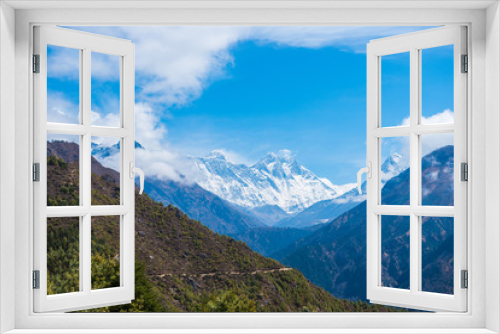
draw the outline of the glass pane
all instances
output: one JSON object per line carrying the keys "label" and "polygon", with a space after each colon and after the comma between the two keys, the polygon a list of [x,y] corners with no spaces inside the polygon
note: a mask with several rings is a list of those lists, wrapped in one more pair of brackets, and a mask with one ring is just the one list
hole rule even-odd
{"label": "glass pane", "polygon": [[409,289],[410,285],[410,246],[409,242],[410,238],[410,218],[407,216],[381,216],[382,229],[381,266],[381,280],[382,286],[404,289]]}
{"label": "glass pane", "polygon": [[454,294],[454,286],[453,282],[454,274],[454,218],[448,217],[422,217],[422,291],[450,294]]}
{"label": "glass pane", "polygon": [[381,205],[409,205],[410,188],[409,171],[409,137],[387,137],[381,139],[381,188]]}
{"label": "glass pane", "polygon": [[403,53],[381,56],[381,121],[383,127],[409,125],[410,107],[410,55],[408,51]]}
{"label": "glass pane", "polygon": [[74,135],[48,134],[47,137],[47,206],[76,206],[80,205],[79,193],[80,171],[79,166],[80,136]]}
{"label": "glass pane", "polygon": [[92,280],[92,288],[93,290],[120,286],[120,216],[101,216],[91,218],[91,246],[92,252],[91,258],[92,266],[91,270]]}
{"label": "glass pane", "polygon": [[92,183],[91,192],[92,194],[91,205],[120,205],[120,160],[121,156],[120,141],[118,138],[110,137],[99,137],[93,136],[91,140],[92,167]]}
{"label": "glass pane", "polygon": [[454,135],[451,133],[447,134],[421,135],[422,157],[422,205],[447,206],[454,206],[454,148],[453,143]]}
{"label": "glass pane", "polygon": [[80,50],[52,45],[47,45],[47,121],[57,123],[80,124],[80,109],[79,105],[80,99]]}
{"label": "glass pane", "polygon": [[120,63],[121,57],[117,56],[104,54],[100,53],[92,52],[91,61],[91,106],[92,110],[91,121],[92,125],[97,126],[116,127],[120,127]]}
{"label": "glass pane", "polygon": [[421,50],[421,101],[422,105],[421,110],[422,115],[421,122],[423,124],[453,123],[454,119],[454,56],[454,45],[444,46]]}
{"label": "glass pane", "polygon": [[62,218],[47,218],[47,295],[75,292],[79,291],[79,253],[79,237],[80,233],[79,229],[80,217],[66,217]]}

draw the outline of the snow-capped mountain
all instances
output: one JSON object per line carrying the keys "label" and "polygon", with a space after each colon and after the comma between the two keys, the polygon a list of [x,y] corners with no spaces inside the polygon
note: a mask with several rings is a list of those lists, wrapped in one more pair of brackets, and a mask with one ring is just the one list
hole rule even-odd
{"label": "snow-capped mountain", "polygon": [[[115,144],[108,146],[99,143],[91,142],[91,155],[96,159],[104,166],[108,168],[111,168],[115,170],[120,170],[120,140]],[[140,149],[144,150],[145,148],[139,143],[135,140],[135,149]]]}
{"label": "snow-capped mountain", "polygon": [[396,176],[409,167],[409,163],[401,154],[397,153],[393,153],[385,160],[381,167],[381,181],[384,185],[387,181]]}
{"label": "snow-capped mountain", "polygon": [[[110,157],[120,153],[120,141],[118,141],[115,145],[109,146],[104,145],[93,142],[91,144],[91,152],[92,156],[96,157],[98,160]],[[136,141],[135,142],[135,148],[138,149],[144,149],[144,148],[141,144]]]}
{"label": "snow-capped mountain", "polygon": [[353,188],[356,184],[349,184],[340,186],[332,184],[329,180],[319,177],[296,161],[289,150],[282,150],[276,154],[272,152],[252,166],[232,163],[221,151],[214,151],[204,157],[193,159],[200,172],[200,178],[196,181],[200,186],[209,191],[232,203],[245,207],[254,208],[269,205],[274,205],[279,207],[289,214],[300,212],[316,202],[337,197]]}
{"label": "snow-capped mountain", "polygon": [[[353,208],[366,199],[366,183],[362,183],[363,194],[359,194],[358,189],[352,189],[333,199],[324,200],[315,203],[301,212],[292,217],[287,217],[281,220],[274,226],[281,227],[303,228],[319,224],[323,224],[331,221],[349,210]],[[382,186],[392,178],[400,174],[409,167],[407,161],[398,153],[394,153],[386,159],[382,165],[381,172],[381,182]]]}

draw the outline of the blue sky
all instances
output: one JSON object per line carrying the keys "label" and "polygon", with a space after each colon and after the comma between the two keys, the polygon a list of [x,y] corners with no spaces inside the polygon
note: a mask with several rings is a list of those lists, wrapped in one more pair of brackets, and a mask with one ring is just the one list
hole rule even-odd
{"label": "blue sky", "polygon": [[[215,149],[224,149],[235,162],[252,164],[270,152],[287,149],[293,152],[299,162],[317,174],[339,184],[354,182],[357,170],[364,166],[366,155],[366,61],[365,46],[369,40],[424,29],[419,27],[95,27],[81,27],[77,29],[133,40],[136,46],[136,137],[150,152],[137,156],[137,165],[151,166],[148,172],[174,178],[177,170],[184,170],[183,156],[202,156]],[[428,117],[453,109],[453,74],[451,64],[452,47],[445,47],[423,52],[422,71],[424,87],[422,94],[423,116]],[[78,101],[77,58],[69,52],[51,49],[48,57],[54,59],[54,66],[49,65],[49,120],[67,122]],[[383,126],[401,125],[409,114],[409,58],[404,54],[383,58],[382,98]],[[118,68],[115,57],[97,54],[92,57],[92,98],[93,124],[113,126],[117,122]],[[401,145],[396,143],[389,151],[401,151]]]}

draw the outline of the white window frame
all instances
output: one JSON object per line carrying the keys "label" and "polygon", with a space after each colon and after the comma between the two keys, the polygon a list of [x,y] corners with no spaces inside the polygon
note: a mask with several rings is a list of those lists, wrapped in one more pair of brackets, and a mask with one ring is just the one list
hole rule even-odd
{"label": "white window frame", "polygon": [[[394,333],[415,332],[412,328],[419,328],[422,333],[453,332],[488,333],[500,331],[500,303],[499,222],[500,178],[497,167],[500,162],[499,110],[500,70],[500,14],[497,2],[454,1],[415,2],[409,1],[395,3],[381,2],[281,2],[277,1],[231,4],[212,1],[201,4],[196,2],[181,4],[176,2],[152,3],[121,2],[123,6],[141,7],[145,10],[127,9],[102,10],[107,6],[117,6],[116,2],[28,2],[9,1],[1,4],[0,31],[1,54],[0,65],[2,72],[0,91],[2,97],[0,130],[1,142],[0,178],[2,185],[0,202],[2,219],[0,260],[2,275],[0,279],[2,330],[16,329],[15,333],[36,333],[38,329],[60,329],[61,333],[77,332],[73,329],[86,329],[93,333],[124,329],[131,334],[134,328],[169,329],[163,332],[173,332],[177,329],[191,329],[196,333],[208,328],[215,332],[249,332],[243,328],[253,328],[255,332],[340,332],[344,329],[366,333],[374,332]],[[32,148],[32,77],[29,71],[32,40],[32,26],[37,24],[80,25],[232,25],[403,25],[466,24],[469,29],[469,48],[470,64],[468,109],[470,168],[468,215],[470,240],[468,250],[469,267],[468,313],[404,314],[127,314],[33,314],[31,285],[32,253],[32,184],[30,180]],[[15,213],[5,211],[10,191],[3,184],[15,186]],[[4,128],[8,125],[15,127],[15,145],[7,141],[14,132]],[[15,164],[6,163],[8,158],[15,158]],[[25,8],[14,11],[8,5]],[[9,180],[15,170],[15,183]],[[15,80],[15,88],[8,85]],[[15,234],[15,243],[9,240]],[[15,66],[15,74],[9,66]],[[8,217],[16,219],[7,222]],[[15,42],[12,34],[15,29]]]}
{"label": "white window frame", "polygon": [[[367,297],[372,303],[413,308],[423,310],[434,310],[464,312],[467,308],[466,302],[467,290],[461,287],[461,270],[467,270],[467,182],[461,180],[461,163],[467,163],[467,73],[462,73],[461,56],[467,54],[466,26],[448,26],[374,40],[367,45],[367,161],[372,170],[367,180]],[[454,122],[446,124],[422,124],[422,108],[421,99],[422,83],[421,70],[422,50],[453,44],[454,104]],[[434,293],[422,291],[422,220],[423,216],[436,217],[452,217],[454,221],[453,294]],[[421,145],[422,135],[454,133],[454,158],[455,164],[453,180],[454,188],[454,206],[428,206],[422,205]],[[406,126],[382,127],[384,114],[381,102],[382,57],[409,52],[410,82],[410,123]],[[410,284],[408,290],[382,286],[381,252],[382,248],[382,217],[388,215],[409,217],[409,246]],[[410,176],[409,191],[410,201],[408,205],[383,205],[381,198],[382,189],[380,181],[382,140],[388,137],[402,138],[407,136],[409,143]]]}
{"label": "white window frame", "polygon": [[[135,90],[134,45],[131,41],[57,27],[37,26],[34,29],[34,53],[39,56],[39,72],[33,76],[34,92],[34,162],[39,164],[39,181],[33,184],[34,218],[33,222],[34,234],[34,270],[39,270],[39,289],[34,289],[34,312],[71,311],[130,303],[135,297],[135,185],[133,176],[134,150],[135,139],[134,134],[134,94]],[[80,97],[79,124],[47,123],[47,45],[53,45],[78,50],[80,67]],[[79,291],[70,293],[47,295],[47,218],[54,217],[79,217]],[[80,180],[79,184],[80,202],[78,206],[47,206],[47,134],[65,134],[79,137],[80,156],[79,163]],[[118,127],[108,127],[91,125],[91,60],[93,52],[112,55],[119,57],[120,107],[119,113],[120,123]],[[93,290],[91,279],[91,241],[92,217],[119,216],[119,255],[120,286],[110,288]],[[115,137],[120,143],[120,205],[91,205],[91,136]]]}

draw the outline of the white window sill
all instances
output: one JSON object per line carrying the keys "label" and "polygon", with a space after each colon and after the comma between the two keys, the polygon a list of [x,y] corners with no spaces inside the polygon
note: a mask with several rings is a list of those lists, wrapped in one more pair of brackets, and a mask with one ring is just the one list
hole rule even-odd
{"label": "white window sill", "polygon": [[145,329],[141,330],[137,329],[123,330],[99,330],[95,329],[91,330],[77,329],[56,329],[52,330],[48,329],[41,330],[30,329],[12,330],[4,334],[161,334],[239,334],[303,334],[366,334],[383,334],[439,334],[477,334],[496,333],[486,329],[268,329],[208,329],[204,330],[200,329]]}

